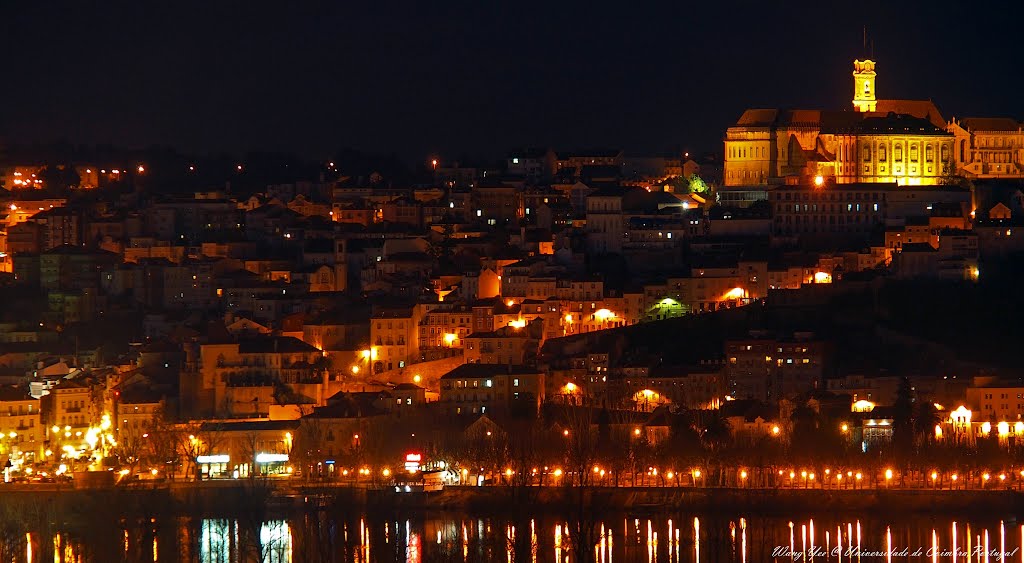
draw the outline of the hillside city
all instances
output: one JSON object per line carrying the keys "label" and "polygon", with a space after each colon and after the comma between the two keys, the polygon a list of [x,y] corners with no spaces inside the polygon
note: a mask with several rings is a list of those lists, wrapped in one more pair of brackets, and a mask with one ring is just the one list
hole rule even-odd
{"label": "hillside city", "polygon": [[429,154],[416,166],[348,150],[314,163],[267,152],[238,157],[186,156],[168,149],[11,145],[0,150],[0,441],[5,481],[51,482],[100,474],[119,480],[206,480],[268,477],[390,485],[408,466],[449,468],[452,482],[542,484],[826,486],[894,482],[946,487],[1024,483],[1019,444],[1024,437],[1024,381],[1019,362],[1019,255],[1024,249],[1024,125],[1010,118],[945,117],[932,101],[876,99],[876,62],[854,62],[854,98],[833,110],[749,109],[723,128],[723,148],[711,153],[630,154],[618,149],[521,148],[492,163]]}

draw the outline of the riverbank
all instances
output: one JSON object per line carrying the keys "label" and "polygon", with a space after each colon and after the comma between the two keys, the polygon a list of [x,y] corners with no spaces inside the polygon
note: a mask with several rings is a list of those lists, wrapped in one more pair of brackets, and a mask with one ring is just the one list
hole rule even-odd
{"label": "riverbank", "polygon": [[778,515],[797,513],[880,513],[918,514],[923,513],[1024,515],[1024,494],[1011,490],[868,490],[681,488],[652,487],[648,488],[487,487],[456,486],[429,493],[397,493],[392,489],[377,489],[273,483],[227,481],[214,484],[184,484],[133,488],[40,490],[8,488],[0,498],[0,504],[27,504],[50,507],[55,511],[118,511],[143,516],[154,512],[209,516],[241,510],[257,513],[344,509],[356,508],[371,511],[420,511],[488,513],[504,514],[521,510],[550,513],[624,511],[638,514],[671,510]]}

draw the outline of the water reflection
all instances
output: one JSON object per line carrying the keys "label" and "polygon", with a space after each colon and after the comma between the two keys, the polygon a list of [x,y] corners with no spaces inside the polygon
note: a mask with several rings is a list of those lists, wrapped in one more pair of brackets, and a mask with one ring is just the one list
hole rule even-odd
{"label": "water reflection", "polygon": [[387,515],[313,512],[256,522],[243,518],[184,518],[169,520],[122,521],[113,528],[101,522],[80,523],[55,531],[0,528],[0,561],[78,563],[125,561],[180,561],[190,563],[287,563],[294,562],[366,563],[380,561],[423,563],[447,561],[484,562],[632,563],[637,562],[704,563],[744,563],[781,562],[854,563],[884,561],[939,563],[1024,563],[1024,524],[1016,520],[978,519],[964,522],[931,517],[858,519],[821,516],[791,519],[758,516],[696,515],[672,510],[661,514],[621,515],[583,519],[557,515],[514,517],[425,516],[418,513]]}

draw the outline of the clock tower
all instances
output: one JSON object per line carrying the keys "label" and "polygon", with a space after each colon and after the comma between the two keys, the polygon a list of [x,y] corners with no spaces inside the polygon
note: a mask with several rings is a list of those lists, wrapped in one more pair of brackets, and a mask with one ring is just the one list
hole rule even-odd
{"label": "clock tower", "polygon": [[876,112],[875,80],[876,76],[875,67],[875,62],[869,59],[863,61],[859,60],[854,60],[854,70],[853,74],[855,91],[852,103],[856,111],[865,112]]}

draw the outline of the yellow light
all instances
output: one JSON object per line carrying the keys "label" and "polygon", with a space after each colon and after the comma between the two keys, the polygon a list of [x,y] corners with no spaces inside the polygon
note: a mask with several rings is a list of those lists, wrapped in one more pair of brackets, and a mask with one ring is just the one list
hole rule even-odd
{"label": "yellow light", "polygon": [[509,322],[508,325],[514,328],[521,329],[525,327],[527,322],[523,319],[518,319]]}
{"label": "yellow light", "polygon": [[1024,422],[1020,421],[1019,421],[1015,423],[1014,428],[1015,433],[1019,434],[1024,433]]}
{"label": "yellow light", "polygon": [[999,476],[1000,481],[1005,481],[1006,477],[1006,475],[1002,473]]}
{"label": "yellow light", "polygon": [[943,433],[942,427],[940,425],[936,425],[934,430],[935,432],[935,437],[938,439],[942,437]]}
{"label": "yellow light", "polygon": [[1009,435],[1010,431],[1009,425],[1007,421],[1002,421],[997,424],[997,429],[999,437],[1004,437]]}
{"label": "yellow light", "polygon": [[634,431],[634,435],[636,436],[640,436],[641,432],[641,429],[639,428],[635,428]]}
{"label": "yellow light", "polygon": [[505,471],[505,475],[510,478],[513,474],[513,470],[511,468],[507,468]]}
{"label": "yellow light", "polygon": [[594,316],[596,320],[601,321],[606,321],[612,318],[616,317],[616,315],[606,308],[603,308],[595,311]]}
{"label": "yellow light", "polygon": [[360,370],[360,367],[357,365],[353,365],[351,368],[352,373],[354,374],[358,374]]}
{"label": "yellow light", "polygon": [[139,165],[136,170],[140,173],[144,173],[145,172],[145,168],[143,165]]}
{"label": "yellow light", "polygon": [[674,472],[672,471],[668,471],[666,474],[666,478],[669,479],[673,479],[674,475]]}
{"label": "yellow light", "polygon": [[592,469],[594,473],[599,473],[600,469],[599,467],[595,465]]}
{"label": "yellow light", "polygon": [[446,333],[444,336],[444,341],[449,345],[450,345],[455,341],[457,337],[456,334],[450,333]]}
{"label": "yellow light", "polygon": [[938,476],[937,472],[934,472],[934,470],[931,474],[931,478],[933,481],[937,480]]}
{"label": "yellow light", "polygon": [[886,480],[891,480],[893,476],[893,471],[890,469],[886,469],[885,472],[885,476]]}
{"label": "yellow light", "polygon": [[158,469],[154,468],[152,470],[151,468],[151,473],[154,477],[155,476],[158,474]]}
{"label": "yellow light", "polygon": [[748,474],[746,470],[741,470],[740,474],[740,478],[745,480],[747,478]]}
{"label": "yellow light", "polygon": [[563,473],[562,469],[558,468],[557,468],[553,473],[555,477],[560,477],[564,474]]}
{"label": "yellow light", "polygon": [[986,481],[990,479],[990,474],[988,473],[984,473],[982,477],[984,478],[982,479]]}
{"label": "yellow light", "polygon": [[986,435],[990,434],[991,430],[991,426],[992,426],[990,422],[986,421],[981,425],[981,429],[982,433]]}
{"label": "yellow light", "polygon": [[795,472],[791,471],[789,474],[789,478],[791,479],[795,478]]}
{"label": "yellow light", "polygon": [[842,473],[837,473],[836,478],[837,481],[841,481],[843,477]]}
{"label": "yellow light", "polygon": [[970,424],[972,417],[972,411],[962,405],[950,413],[950,423]]}
{"label": "yellow light", "polygon": [[568,429],[564,429],[566,430],[563,430],[563,436],[568,437],[570,433]]}
{"label": "yellow light", "polygon": [[413,379],[414,383],[420,383],[422,379],[420,375],[418,374],[416,375],[414,375]]}
{"label": "yellow light", "polygon": [[506,302],[507,307],[513,307],[515,303],[514,300],[510,299],[509,298]]}
{"label": "yellow light", "polygon": [[571,323],[573,322],[573,318],[572,314],[566,314],[564,318],[567,323]]}
{"label": "yellow light", "polygon": [[286,471],[288,474],[292,474],[294,470],[292,466],[288,466],[286,469]]}
{"label": "yellow light", "polygon": [[858,481],[862,479],[862,475],[859,471],[855,476],[856,480],[858,480]]}
{"label": "yellow light", "polygon": [[774,425],[772,428],[772,434],[775,435],[779,435],[781,431],[780,427],[778,425]]}
{"label": "yellow light", "polygon": [[702,474],[700,469],[695,469],[694,468],[693,473],[694,478],[700,478]]}
{"label": "yellow light", "polygon": [[361,354],[364,359],[369,359],[371,355],[371,350],[367,349],[362,351]]}
{"label": "yellow light", "polygon": [[60,431],[60,427],[56,425],[54,425],[51,429],[52,432],[55,433],[59,433]]}
{"label": "yellow light", "polygon": [[814,178],[814,183],[816,187],[820,187],[823,186],[824,182],[824,177],[821,175],[816,175]]}
{"label": "yellow light", "polygon": [[845,433],[849,430],[849,427],[847,423],[842,423],[841,426],[841,430],[844,434]]}
{"label": "yellow light", "polygon": [[382,470],[382,474],[385,478],[386,477],[390,476],[391,473],[389,469],[386,468]]}
{"label": "yellow light", "polygon": [[727,292],[725,295],[725,299],[738,299],[744,297],[744,289],[739,287],[735,287]]}
{"label": "yellow light", "polygon": [[832,277],[830,273],[824,272],[819,271],[814,274],[814,283],[820,284],[825,283],[832,283]]}
{"label": "yellow light", "polygon": [[577,386],[572,382],[568,382],[565,386],[565,388],[566,392],[571,393],[575,392],[577,388]]}
{"label": "yellow light", "polygon": [[806,471],[802,471],[801,473],[801,477],[803,478],[807,478],[808,475]]}
{"label": "yellow light", "polygon": [[951,475],[951,480],[953,481],[957,481],[958,479],[958,475],[955,473]]}
{"label": "yellow light", "polygon": [[857,400],[851,407],[851,412],[869,412],[874,409],[875,405],[873,402],[865,400]]}

